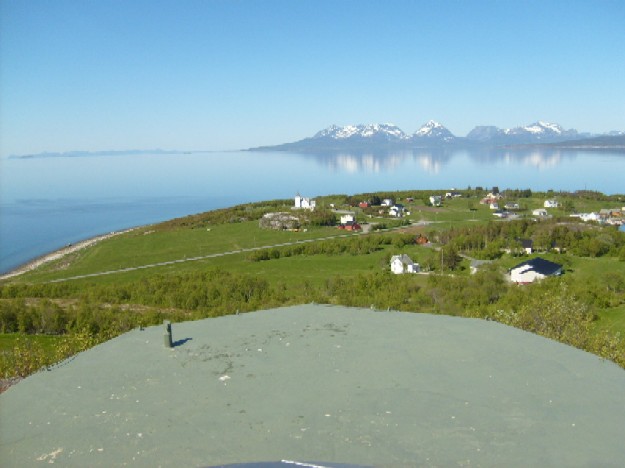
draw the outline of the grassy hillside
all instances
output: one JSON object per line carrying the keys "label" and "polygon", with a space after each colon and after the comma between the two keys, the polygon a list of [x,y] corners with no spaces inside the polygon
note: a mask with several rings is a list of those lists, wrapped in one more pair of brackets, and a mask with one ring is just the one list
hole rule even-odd
{"label": "grassy hillside", "polygon": [[[500,203],[518,202],[518,220],[495,219],[489,206],[478,203],[486,191],[473,189],[461,191],[461,197],[444,199],[441,207],[428,206],[427,199],[432,192],[408,191],[390,193],[328,196],[316,200],[320,208],[316,214],[301,213],[303,226],[297,231],[278,231],[261,228],[258,220],[267,212],[290,211],[289,201],[264,202],[196,215],[138,229],[107,240],[0,284],[1,374],[9,375],[14,368],[34,370],[37,366],[135,327],[169,320],[185,320],[298,303],[319,302],[420,312],[440,313],[494,319],[587,349],[625,364],[625,346],[616,333],[625,332],[625,235],[612,228],[584,224],[567,216],[569,211],[594,211],[623,205],[625,200],[592,192],[563,194],[510,191]],[[529,257],[503,251],[515,244],[517,237],[532,237],[536,245],[567,244],[561,253],[551,250],[534,254],[564,265],[565,275],[522,287],[507,283],[505,271]],[[389,272],[389,257],[404,252],[422,267],[424,274],[395,276]],[[390,218],[386,207],[359,208],[360,200],[392,198],[409,212],[402,219]],[[327,224],[341,216],[342,211],[352,211],[367,233],[347,233]],[[562,207],[548,210],[552,217],[541,221],[530,215],[533,208],[542,207],[545,198],[557,198]],[[492,261],[476,276],[469,273],[470,257]],[[24,334],[58,337],[25,341]],[[414,243],[417,237],[426,236],[431,242],[425,246]],[[30,366],[15,360],[38,356]]]}

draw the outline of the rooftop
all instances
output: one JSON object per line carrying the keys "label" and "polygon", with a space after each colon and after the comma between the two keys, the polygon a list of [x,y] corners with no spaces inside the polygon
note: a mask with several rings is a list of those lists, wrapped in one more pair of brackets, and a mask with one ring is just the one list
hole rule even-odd
{"label": "rooftop", "polygon": [[562,269],[562,265],[546,260],[540,257],[536,257],[526,261],[515,266],[510,270],[515,270],[520,268],[524,268],[524,271],[534,271],[541,274],[546,275],[544,276],[552,275]]}
{"label": "rooftop", "polygon": [[34,374],[0,395],[0,466],[19,467],[55,462],[63,466],[199,466],[284,460],[346,463],[370,466],[618,466],[622,463],[625,434],[625,371],[586,352],[497,323],[475,319],[316,305],[302,305],[173,325],[174,348],[163,346],[163,326],[137,329],[82,353],[52,369]]}

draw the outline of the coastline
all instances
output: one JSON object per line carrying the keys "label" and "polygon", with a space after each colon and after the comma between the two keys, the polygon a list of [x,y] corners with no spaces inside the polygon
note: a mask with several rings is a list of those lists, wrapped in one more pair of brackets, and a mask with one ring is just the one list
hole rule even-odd
{"label": "coastline", "polygon": [[94,245],[101,241],[132,231],[137,228],[131,228],[120,231],[115,231],[83,240],[66,246],[38,257],[6,273],[0,275],[0,281],[12,278],[34,270],[45,264],[62,258],[70,254]]}

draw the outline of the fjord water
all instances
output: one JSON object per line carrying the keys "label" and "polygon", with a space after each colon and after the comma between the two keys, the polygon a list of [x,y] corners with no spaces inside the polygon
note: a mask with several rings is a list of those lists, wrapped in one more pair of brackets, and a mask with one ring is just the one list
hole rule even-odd
{"label": "fjord water", "polygon": [[532,149],[526,150],[469,151],[465,150],[444,151],[416,150],[376,153],[303,154],[284,152],[216,152],[177,154],[140,154],[69,157],[13,158],[0,160],[0,272],[5,272],[50,251],[92,236],[236,204],[262,200],[293,197],[298,192],[306,197],[337,193],[349,194],[410,189],[444,189],[473,187],[526,188],[537,190],[573,191],[582,189],[595,190],[609,194],[625,192],[625,152]]}

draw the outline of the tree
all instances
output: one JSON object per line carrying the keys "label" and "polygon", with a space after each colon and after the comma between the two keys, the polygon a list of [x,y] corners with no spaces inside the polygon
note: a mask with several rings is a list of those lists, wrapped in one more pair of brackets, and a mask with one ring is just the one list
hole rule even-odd
{"label": "tree", "polygon": [[441,270],[453,270],[457,268],[460,263],[461,259],[458,254],[456,247],[452,243],[448,243],[441,248]]}
{"label": "tree", "polygon": [[575,207],[573,201],[569,199],[566,199],[562,204],[562,210],[568,213],[572,213],[575,211]]}

